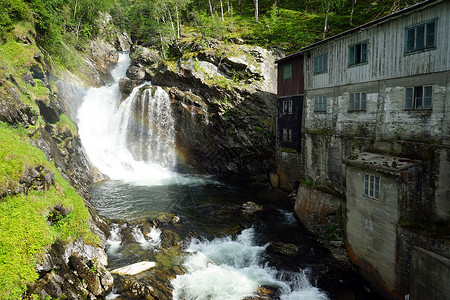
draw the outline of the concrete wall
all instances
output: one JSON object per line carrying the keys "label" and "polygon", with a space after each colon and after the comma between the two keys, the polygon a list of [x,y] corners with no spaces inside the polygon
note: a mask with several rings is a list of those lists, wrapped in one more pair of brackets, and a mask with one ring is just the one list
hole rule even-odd
{"label": "concrete wall", "polygon": [[397,239],[396,234],[396,228],[400,215],[398,201],[398,195],[399,187],[396,178],[372,171],[366,170],[369,174],[381,177],[380,195],[380,199],[375,199],[364,196],[364,170],[350,166],[348,166],[346,174],[347,178],[347,220],[346,224],[347,246],[352,261],[360,267],[362,275],[372,282],[376,282],[379,286],[383,286],[392,291],[395,290],[396,284],[395,268]]}
{"label": "concrete wall", "polygon": [[434,253],[421,248],[414,248],[412,253],[411,266],[411,283],[410,300],[420,300],[424,299],[431,300],[441,300],[450,299],[450,259],[446,258]]}
{"label": "concrete wall", "polygon": [[276,172],[278,176],[278,183],[279,187],[283,189],[292,191],[301,180],[302,178],[302,168],[301,157],[299,153],[292,153],[281,151],[276,151],[275,161],[276,163]]}

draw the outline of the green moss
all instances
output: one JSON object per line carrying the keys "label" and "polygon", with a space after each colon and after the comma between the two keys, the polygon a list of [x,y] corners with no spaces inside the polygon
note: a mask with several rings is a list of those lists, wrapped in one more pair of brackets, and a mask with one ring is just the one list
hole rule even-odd
{"label": "green moss", "polygon": [[63,114],[60,115],[60,120],[57,124],[61,132],[68,130],[73,134],[71,135],[76,135],[77,133],[77,128],[75,124],[73,122],[67,115]]}
{"label": "green moss", "polygon": [[[26,284],[35,281],[38,277],[35,268],[37,262],[51,244],[57,240],[72,241],[79,237],[83,237],[86,242],[93,244],[99,243],[98,238],[90,230],[88,225],[89,213],[85,206],[84,201],[61,175],[54,165],[46,160],[45,155],[38,149],[28,144],[27,132],[23,128],[15,129],[0,121],[0,191],[5,191],[7,187],[14,188],[19,182],[26,168],[41,165],[55,174],[55,185],[45,192],[31,191],[27,194],[10,195],[0,200],[0,299],[18,299],[26,289]],[[65,217],[55,224],[49,225],[47,218],[51,210],[57,203],[69,208],[71,212]]]}

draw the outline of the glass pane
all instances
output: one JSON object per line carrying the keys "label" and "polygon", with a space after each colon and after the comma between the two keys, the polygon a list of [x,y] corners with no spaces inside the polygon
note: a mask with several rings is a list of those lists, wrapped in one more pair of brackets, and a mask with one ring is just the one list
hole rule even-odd
{"label": "glass pane", "polygon": [[349,65],[354,65],[355,63],[355,47],[353,46],[351,47],[349,47]]}
{"label": "glass pane", "polygon": [[326,111],[327,97],[325,96],[323,96],[323,103],[322,110],[325,111]]}
{"label": "glass pane", "polygon": [[405,95],[405,109],[412,109],[413,107],[413,88],[406,88]]}
{"label": "glass pane", "polygon": [[367,43],[363,43],[361,47],[361,62],[367,62],[367,48],[368,44]]}
{"label": "glass pane", "polygon": [[362,92],[364,93],[361,93],[361,110],[365,111],[366,109],[366,92]]}
{"label": "glass pane", "polygon": [[433,22],[428,24],[427,23],[426,30],[426,47],[430,47],[435,46],[434,37],[435,39],[435,22]]}
{"label": "glass pane", "polygon": [[355,110],[360,110],[360,93],[355,93],[356,98],[355,100],[355,104],[354,106]]}
{"label": "glass pane", "polygon": [[375,198],[379,198],[380,183],[380,179],[379,177],[375,177]]}
{"label": "glass pane", "polygon": [[356,63],[360,63],[361,61],[361,44],[359,44],[355,46],[356,62]]}
{"label": "glass pane", "polygon": [[314,57],[313,68],[314,73],[317,73],[318,71],[318,57]]}
{"label": "glass pane", "polygon": [[415,87],[415,108],[417,109],[421,109],[423,104],[422,102],[423,100],[423,87]]}
{"label": "glass pane", "polygon": [[413,51],[414,49],[415,31],[415,29],[409,29],[407,32],[407,40],[406,45],[407,43],[406,50],[407,51]]}
{"label": "glass pane", "polygon": [[314,99],[314,110],[317,111],[318,109],[318,99],[317,95]]}
{"label": "glass pane", "polygon": [[326,72],[327,70],[327,66],[328,58],[327,54],[324,54],[323,57],[323,67],[322,71]]}
{"label": "glass pane", "polygon": [[365,174],[364,177],[364,195],[368,195],[369,179],[369,178],[368,174]]}
{"label": "glass pane", "polygon": [[349,103],[349,110],[354,110],[354,94],[352,93],[350,94]]}
{"label": "glass pane", "polygon": [[369,182],[370,180],[369,192],[369,196],[373,197],[374,195],[374,176],[370,175]]}
{"label": "glass pane", "polygon": [[418,26],[416,30],[416,45],[415,49],[423,49],[424,47],[424,35],[425,27],[423,24],[422,26]]}
{"label": "glass pane", "polygon": [[425,93],[423,107],[426,109],[432,108],[432,86],[426,86],[425,89]]}

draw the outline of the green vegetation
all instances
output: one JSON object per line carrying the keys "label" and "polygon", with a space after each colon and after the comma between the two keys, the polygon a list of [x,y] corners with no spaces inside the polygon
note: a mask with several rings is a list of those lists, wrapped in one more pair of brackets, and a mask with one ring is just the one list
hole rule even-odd
{"label": "green vegetation", "polygon": [[[28,143],[27,131],[22,128],[14,129],[4,123],[0,122],[0,191],[13,190],[18,184],[27,168],[41,166],[55,174],[55,185],[46,191],[31,191],[27,194],[10,195],[0,200],[0,299],[18,299],[26,289],[26,284],[32,282],[38,278],[35,266],[47,248],[57,240],[72,241],[79,237],[83,237],[86,242],[93,244],[98,243],[98,239],[90,230],[88,224],[89,214],[83,200],[60,174],[52,163],[48,162],[42,152]],[[48,219],[52,209],[58,204],[69,209],[70,213],[49,225]]]}
{"label": "green vegetation", "polygon": [[325,38],[392,12],[415,2],[408,0],[370,1],[366,0],[358,1],[354,6],[350,0],[333,0],[287,1],[259,0],[259,14],[256,22],[253,1],[243,1],[235,0],[225,1],[211,0],[205,1],[183,0],[118,0],[119,5],[114,7],[111,12],[117,26],[129,29],[135,40],[156,45],[168,56],[177,54],[170,53],[169,46],[177,44],[186,34],[197,33],[199,39],[205,39],[213,38],[223,41],[233,41],[242,38],[248,43],[269,47],[274,46],[282,47],[289,52],[294,52],[307,45],[323,38],[325,24],[327,20]]}

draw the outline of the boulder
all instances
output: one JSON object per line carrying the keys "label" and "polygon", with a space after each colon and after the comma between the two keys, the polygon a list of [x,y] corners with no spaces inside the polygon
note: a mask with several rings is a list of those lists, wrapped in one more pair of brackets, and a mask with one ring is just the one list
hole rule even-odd
{"label": "boulder", "polygon": [[147,261],[143,261],[134,264],[115,269],[111,271],[112,274],[125,275],[135,275],[148,270],[154,267],[155,267],[156,263],[154,262]]}

